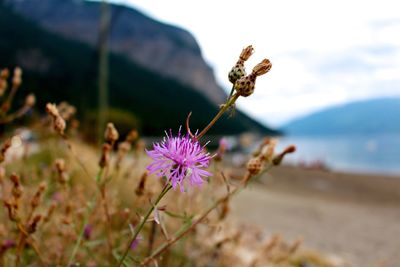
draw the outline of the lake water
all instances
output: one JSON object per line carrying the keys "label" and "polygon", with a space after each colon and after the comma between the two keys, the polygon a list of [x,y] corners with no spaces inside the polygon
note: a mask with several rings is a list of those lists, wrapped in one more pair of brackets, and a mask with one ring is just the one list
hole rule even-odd
{"label": "lake water", "polygon": [[278,151],[290,144],[295,144],[297,148],[296,153],[290,155],[284,160],[288,163],[295,164],[311,164],[315,162],[322,162],[328,166],[332,170],[353,172],[370,173],[381,173],[393,175],[400,175],[400,135],[359,135],[347,136],[291,136],[283,137],[279,139]]}

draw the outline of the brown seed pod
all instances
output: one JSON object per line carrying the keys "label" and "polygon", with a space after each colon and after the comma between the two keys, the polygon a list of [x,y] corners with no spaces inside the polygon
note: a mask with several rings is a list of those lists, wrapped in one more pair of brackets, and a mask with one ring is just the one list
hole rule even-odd
{"label": "brown seed pod", "polygon": [[239,95],[245,97],[249,96],[254,92],[256,77],[257,76],[252,73],[252,74],[243,77],[239,79],[235,82],[234,88]]}
{"label": "brown seed pod", "polygon": [[228,74],[228,78],[231,83],[235,84],[236,81],[246,75],[245,67],[244,66],[244,62],[247,61],[254,51],[253,47],[250,45],[242,50],[241,54],[238,61],[237,62],[232,68],[230,72]]}
{"label": "brown seed pod", "polygon": [[115,143],[115,141],[117,141],[119,137],[119,134],[115,127],[113,123],[109,122],[107,125],[104,135],[105,141],[111,144]]}
{"label": "brown seed pod", "polygon": [[247,170],[250,174],[251,175],[255,175],[259,174],[263,167],[263,163],[261,159],[257,157],[256,158],[252,158],[248,161],[247,166]]}

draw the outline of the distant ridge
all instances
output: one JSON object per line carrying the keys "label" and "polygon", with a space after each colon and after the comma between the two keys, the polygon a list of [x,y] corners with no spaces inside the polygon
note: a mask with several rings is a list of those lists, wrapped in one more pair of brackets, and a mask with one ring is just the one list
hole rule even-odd
{"label": "distant ridge", "polygon": [[[97,100],[97,51],[87,44],[64,37],[46,30],[39,25],[0,4],[0,68],[6,67],[11,68],[17,65],[22,66],[24,73],[22,90],[34,91],[38,101],[37,108],[43,111],[45,102],[52,102],[67,101],[77,106],[80,116],[85,117],[84,111],[96,112]],[[184,124],[187,114],[193,112],[191,124],[193,130],[204,127],[217,111],[218,107],[207,96],[192,88],[170,77],[162,76],[158,73],[132,61],[117,53],[111,53],[109,58],[110,66],[110,105],[114,108],[127,112],[138,118],[141,132],[150,135],[162,134],[165,129],[178,129],[180,125]],[[210,132],[212,134],[232,134],[251,131],[266,134],[277,134],[277,132],[263,125],[238,111],[233,118],[220,120]]]}
{"label": "distant ridge", "polygon": [[331,107],[304,117],[296,119],[283,126],[282,129],[285,133],[296,135],[318,135],[341,134],[370,134],[385,133],[389,134],[400,133],[400,98],[380,98],[376,99],[358,101],[338,106]]}
{"label": "distant ridge", "polygon": [[[215,104],[219,104],[226,99],[226,94],[216,82],[213,71],[203,58],[200,47],[192,34],[181,28],[163,23],[152,18],[131,7],[109,3],[110,25],[109,43],[111,51],[122,55],[129,60],[154,72],[163,77],[175,80],[190,88],[204,95]],[[35,22],[46,30],[72,40],[84,43],[94,48],[98,46],[98,38],[100,18],[101,1],[71,0],[3,0],[17,13]]]}

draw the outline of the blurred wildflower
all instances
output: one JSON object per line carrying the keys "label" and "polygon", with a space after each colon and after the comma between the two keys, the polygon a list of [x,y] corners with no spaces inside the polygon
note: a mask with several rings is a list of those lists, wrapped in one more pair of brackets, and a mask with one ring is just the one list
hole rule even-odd
{"label": "blurred wildflower", "polygon": [[89,240],[91,237],[93,229],[93,226],[91,224],[87,224],[84,228],[84,230],[83,235],[86,240]]}
{"label": "blurred wildflower", "polygon": [[64,119],[60,114],[55,104],[47,103],[46,106],[46,112],[52,117],[53,121],[53,126],[54,130],[62,136],[64,136],[64,132],[66,127],[66,123]]}
{"label": "blurred wildflower", "polygon": [[211,156],[205,150],[205,146],[201,146],[198,141],[190,138],[189,135],[182,136],[179,130],[178,136],[173,137],[171,132],[162,142],[153,144],[153,150],[146,151],[148,155],[155,161],[146,168],[151,173],[155,173],[160,177],[165,176],[172,185],[174,189],[179,185],[182,192],[184,191],[183,183],[185,178],[189,178],[189,186],[197,185],[200,186],[203,182],[202,177],[207,177],[212,175],[211,173],[202,169],[208,167]]}
{"label": "blurred wildflower", "polygon": [[16,242],[14,240],[10,239],[5,239],[0,246],[0,253],[5,252],[7,250],[12,248],[16,246]]}
{"label": "blurred wildflower", "polygon": [[139,244],[142,239],[140,236],[138,237],[131,243],[130,248],[131,250],[135,250]]}
{"label": "blurred wildflower", "polygon": [[225,153],[228,148],[228,143],[226,138],[222,138],[219,140],[219,144],[217,152],[215,157],[215,161],[222,161],[223,158]]}
{"label": "blurred wildflower", "polygon": [[104,135],[105,141],[111,144],[114,144],[118,139],[119,138],[119,134],[113,123],[109,122],[107,125]]}
{"label": "blurred wildflower", "polygon": [[146,170],[142,175],[139,183],[135,191],[136,195],[139,196],[143,195],[144,191],[147,178],[148,174],[148,173]]}
{"label": "blurred wildflower", "polygon": [[280,165],[280,164],[285,156],[287,154],[294,153],[296,151],[296,147],[293,145],[291,145],[287,147],[281,153],[277,155],[273,158],[272,163],[275,165]]}

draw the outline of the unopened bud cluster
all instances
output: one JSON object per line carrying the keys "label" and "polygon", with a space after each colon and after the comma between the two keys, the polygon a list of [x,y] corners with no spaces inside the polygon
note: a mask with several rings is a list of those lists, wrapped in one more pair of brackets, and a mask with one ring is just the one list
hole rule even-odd
{"label": "unopened bud cluster", "polygon": [[14,73],[12,81],[12,86],[15,88],[19,87],[22,83],[22,69],[18,67],[17,66],[14,70]]}
{"label": "unopened bud cluster", "polygon": [[12,113],[8,115],[8,111],[11,109],[14,98],[16,95],[18,90],[22,83],[22,69],[17,66],[14,70],[13,75],[11,79],[11,90],[6,91],[9,87],[8,79],[10,78],[10,72],[8,69],[4,69],[0,70],[0,97],[4,99],[0,105],[0,124],[6,124],[11,122],[18,118],[19,118],[26,114],[35,104],[36,100],[34,95],[30,94],[26,96],[24,105],[23,105]]}
{"label": "unopened bud cluster", "polygon": [[46,112],[52,117],[53,121],[53,127],[56,132],[63,136],[66,127],[66,123],[64,119],[60,114],[56,105],[54,104],[48,103],[46,106]]}
{"label": "unopened bud cluster", "polygon": [[76,108],[68,103],[64,101],[57,105],[57,108],[60,116],[66,121],[68,121],[74,116],[76,112]]}
{"label": "unopened bud cluster", "polygon": [[245,67],[244,66],[244,62],[253,54],[254,50],[251,45],[245,48],[244,48],[237,62],[231,70],[228,75],[229,80],[233,85],[233,87],[237,94],[240,96],[246,97],[250,95],[254,92],[256,78],[266,73],[270,70],[272,66],[271,62],[267,59],[263,60],[253,68],[252,72],[248,75],[246,75]]}
{"label": "unopened bud cluster", "polygon": [[246,75],[245,67],[244,66],[244,62],[248,60],[251,55],[253,54],[254,50],[252,46],[251,45],[243,49],[236,64],[234,65],[228,75],[228,77],[229,81],[233,84],[240,78]]}
{"label": "unopened bud cluster", "polygon": [[122,161],[126,155],[132,148],[132,143],[136,141],[137,140],[139,135],[138,134],[137,130],[131,130],[126,137],[124,141],[118,144],[117,157],[116,164],[116,168],[119,169],[121,165]]}
{"label": "unopened bud cluster", "polygon": [[9,218],[12,221],[18,222],[20,220],[19,216],[20,204],[23,193],[23,188],[21,184],[19,176],[14,173],[10,175],[10,180],[12,184],[11,194],[11,198],[5,201],[4,203],[7,209]]}
{"label": "unopened bud cluster", "polygon": [[66,170],[66,167],[65,160],[60,158],[55,160],[54,165],[56,169],[58,176],[58,182],[63,185],[64,185],[68,182],[69,178],[69,176]]}
{"label": "unopened bud cluster", "polygon": [[119,138],[119,134],[113,123],[112,124],[111,122],[107,124],[106,129],[104,133],[104,137],[105,141],[102,146],[102,151],[99,163],[100,168],[104,168],[109,165],[110,162],[111,152],[113,149],[115,143]]}
{"label": "unopened bud cluster", "polygon": [[113,123],[109,122],[111,123],[108,123],[104,134],[105,141],[110,144],[114,144],[118,139],[119,138],[119,134],[115,127]]}
{"label": "unopened bud cluster", "polygon": [[287,154],[295,152],[296,149],[294,145],[287,146],[280,154],[275,155],[275,148],[277,143],[278,142],[274,139],[265,138],[260,146],[249,160],[247,164],[247,175],[244,180],[245,183],[253,176],[260,174],[264,170],[266,165],[280,165],[282,161]]}
{"label": "unopened bud cluster", "polygon": [[7,81],[9,77],[9,70],[7,69],[2,69],[0,72],[0,96],[3,96],[8,86],[8,82]]}
{"label": "unopened bud cluster", "polygon": [[12,145],[11,140],[12,139],[7,139],[3,144],[0,150],[0,163],[2,163],[5,159],[5,155],[8,150],[11,146]]}

